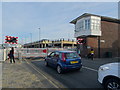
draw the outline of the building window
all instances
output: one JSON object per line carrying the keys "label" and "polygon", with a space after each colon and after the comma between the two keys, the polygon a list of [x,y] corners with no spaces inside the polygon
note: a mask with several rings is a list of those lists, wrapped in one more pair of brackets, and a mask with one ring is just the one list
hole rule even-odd
{"label": "building window", "polygon": [[85,30],[90,30],[90,19],[86,19],[88,20],[85,20]]}
{"label": "building window", "polygon": [[82,30],[84,30],[84,22],[85,21],[81,20],[77,22],[75,26],[75,31],[78,32]]}
{"label": "building window", "polygon": [[84,24],[82,20],[80,23],[80,30],[83,30],[84,26]]}
{"label": "building window", "polygon": [[87,30],[87,20],[85,20],[85,30]]}
{"label": "building window", "polygon": [[88,21],[88,29],[90,29],[90,18]]}
{"label": "building window", "polygon": [[92,19],[91,22],[91,29],[94,30],[100,30],[100,21],[97,19]]}

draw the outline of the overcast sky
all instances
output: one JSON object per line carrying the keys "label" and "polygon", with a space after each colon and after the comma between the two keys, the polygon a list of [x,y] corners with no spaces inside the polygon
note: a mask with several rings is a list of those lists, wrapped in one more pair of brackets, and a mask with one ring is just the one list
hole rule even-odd
{"label": "overcast sky", "polygon": [[36,41],[39,40],[39,29],[37,28],[40,28],[40,38],[43,39],[48,39],[53,40],[62,38],[69,39],[67,38],[74,39],[74,25],[69,23],[71,21],[77,17],[85,13],[89,13],[98,15],[116,18],[118,18],[118,3],[116,2],[3,2],[1,6],[1,4],[0,3],[0,7],[2,6],[2,11],[0,9],[0,12],[2,12],[2,34],[4,40],[6,35],[10,36],[14,36],[19,37],[19,43],[23,43],[27,42],[27,43],[31,41],[31,34],[29,33],[32,33],[32,41]]}

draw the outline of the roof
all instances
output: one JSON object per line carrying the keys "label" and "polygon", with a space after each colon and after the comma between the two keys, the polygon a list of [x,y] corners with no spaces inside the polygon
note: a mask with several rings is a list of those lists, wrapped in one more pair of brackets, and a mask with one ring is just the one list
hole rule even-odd
{"label": "roof", "polygon": [[93,14],[85,13],[83,14],[70,22],[70,23],[75,24],[76,24],[76,22],[80,19],[84,17],[93,16],[101,17],[102,22],[103,21],[107,21],[110,22],[119,23],[120,25],[120,19],[113,18],[104,16],[97,15]]}

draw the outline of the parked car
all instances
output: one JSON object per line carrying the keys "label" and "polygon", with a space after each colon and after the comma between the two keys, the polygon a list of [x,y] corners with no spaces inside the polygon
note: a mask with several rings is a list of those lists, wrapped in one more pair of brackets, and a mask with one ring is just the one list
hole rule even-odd
{"label": "parked car", "polygon": [[106,90],[120,90],[120,62],[115,62],[117,63],[111,63],[100,66],[98,72],[98,81],[103,85]]}
{"label": "parked car", "polygon": [[46,66],[50,66],[56,68],[56,69],[59,74],[64,72],[64,71],[76,69],[76,70],[80,70],[82,66],[81,59],[81,57],[74,51],[53,51],[55,52],[51,52],[50,55],[48,55],[45,59],[45,64]]}

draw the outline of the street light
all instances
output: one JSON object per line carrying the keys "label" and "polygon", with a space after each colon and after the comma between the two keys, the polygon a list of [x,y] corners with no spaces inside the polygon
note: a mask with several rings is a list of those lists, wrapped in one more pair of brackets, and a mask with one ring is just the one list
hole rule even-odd
{"label": "street light", "polygon": [[40,47],[40,28],[38,28],[39,30],[39,49]]}
{"label": "street light", "polygon": [[31,41],[31,48],[32,46],[32,33],[30,33]]}
{"label": "street light", "polygon": [[26,43],[26,34],[25,36],[25,45]]}

